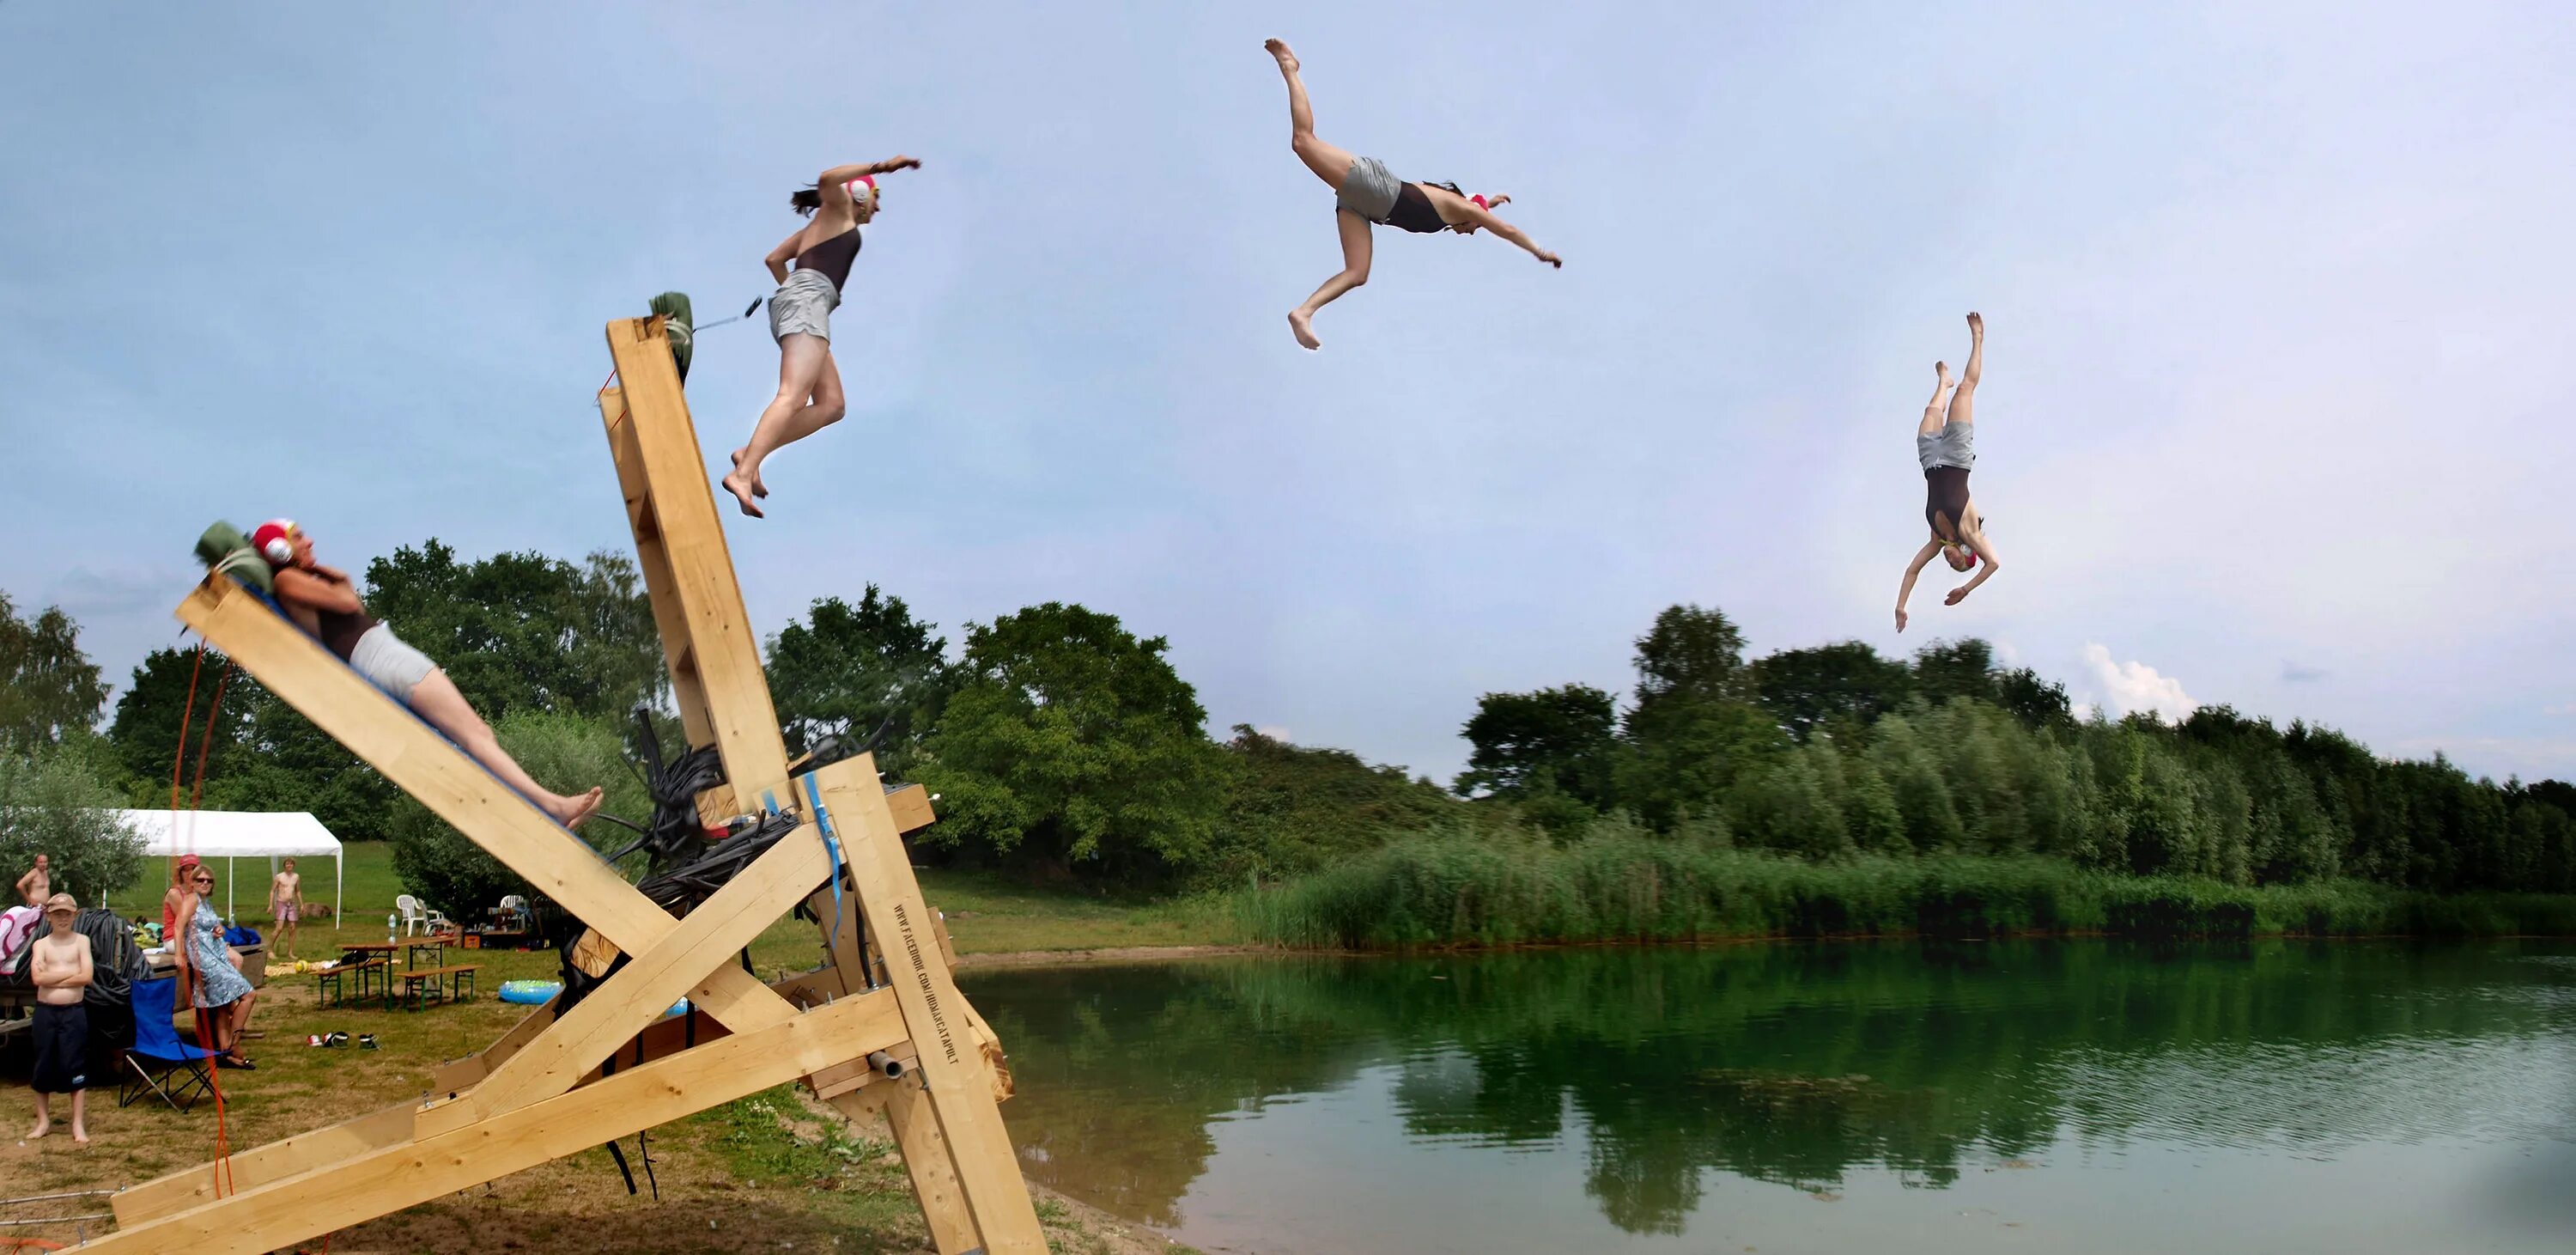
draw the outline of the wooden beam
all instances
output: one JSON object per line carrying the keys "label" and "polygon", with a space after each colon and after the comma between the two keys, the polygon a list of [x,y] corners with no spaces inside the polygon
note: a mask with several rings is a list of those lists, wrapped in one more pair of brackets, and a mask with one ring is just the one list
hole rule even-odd
{"label": "wooden beam", "polygon": [[662,318],[613,320],[605,332],[618,375],[627,426],[633,438],[634,465],[643,483],[687,646],[666,652],[676,681],[684,667],[692,672],[703,693],[713,738],[735,798],[752,807],[787,784],[785,748],[759,656],[758,642],[743,605],[707,472],[671,353]]}
{"label": "wooden beam", "polygon": [[481,1051],[442,1064],[432,1073],[431,1094],[453,1094],[473,1086],[552,1024],[562,997],[561,993],[533,1010],[490,1046]]}
{"label": "wooden beam", "polygon": [[[407,1102],[229,1156],[229,1192],[236,1193],[412,1139],[417,1103]],[[216,1198],[214,1166],[207,1163],[117,1191],[110,1199],[120,1227],[131,1228],[158,1217],[175,1214]]]}
{"label": "wooden beam", "polygon": [[937,820],[929,794],[924,786],[917,784],[907,784],[887,792],[887,801],[898,831],[907,834],[928,826]]}
{"label": "wooden beam", "polygon": [[740,1034],[462,1128],[354,1155],[300,1174],[251,1187],[178,1213],[92,1239],[82,1249],[95,1255],[154,1255],[181,1250],[193,1255],[257,1255],[373,1218],[784,1083],[841,1059],[891,1045],[901,1037],[901,1014],[889,994],[844,1000],[763,1030]]}
{"label": "wooden beam", "polygon": [[[676,923],[573,834],[506,786],[434,730],[324,650],[320,644],[226,576],[210,575],[178,609],[178,616],[279,697],[538,889],[630,953],[648,950]],[[774,1009],[775,997],[748,974],[730,967],[717,970],[690,997],[721,1020]]]}
{"label": "wooden beam", "polygon": [[958,1182],[956,1165],[920,1086],[910,1076],[831,1098],[833,1105],[856,1120],[873,1111],[881,1111],[899,1149],[918,1203],[940,1255],[965,1255],[982,1247],[973,1217]]}
{"label": "wooden beam", "polygon": [[653,513],[650,484],[645,477],[632,423],[619,388],[611,385],[599,393],[599,404],[617,472],[625,508],[636,543],[639,567],[667,658],[672,660],[673,694],[688,742],[694,747],[713,743],[715,739],[704,690],[693,666],[684,668],[677,663],[688,651],[688,635],[658,523]]}
{"label": "wooden beam", "polygon": [[[421,1117],[423,1135],[438,1133],[564,1092],[649,1024],[662,1017],[678,997],[705,980],[711,966],[726,966],[781,914],[781,904],[793,901],[833,873],[832,862],[810,823],[776,842],[695,908],[650,949],[631,954],[628,962],[468,1092]],[[738,1034],[781,1022],[796,1014],[786,1001],[773,995],[760,1004],[746,1004],[728,1025]]]}
{"label": "wooden beam", "polygon": [[958,1183],[986,1249],[996,1255],[1046,1255],[1047,1247],[993,1094],[993,1080],[961,1010],[965,1004],[943,959],[871,755],[863,754],[829,765],[808,776],[837,831],[863,915],[892,970],[891,988],[903,1012],[908,1037],[918,1053],[918,1075],[957,1171]]}

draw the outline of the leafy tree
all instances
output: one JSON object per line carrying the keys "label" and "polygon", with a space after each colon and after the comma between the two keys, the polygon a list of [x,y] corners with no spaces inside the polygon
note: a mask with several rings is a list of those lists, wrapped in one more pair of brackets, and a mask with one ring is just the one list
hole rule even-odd
{"label": "leafy tree", "polygon": [[1752,689],[1793,739],[1805,744],[1830,720],[1841,719],[1868,725],[1903,704],[1913,691],[1913,674],[1902,661],[1882,658],[1866,643],[1854,640],[1824,646],[1779,651],[1755,662],[1750,669]]}
{"label": "leafy tree", "polygon": [[1651,723],[1651,735],[1642,735],[1636,719],[1629,720],[1630,734],[1617,763],[1615,797],[1657,830],[1678,830],[1696,816],[1716,816],[1727,795],[1746,772],[1757,770],[1774,760],[1791,745],[1776,719],[1768,710],[1745,701],[1717,700],[1682,706],[1668,703]]}
{"label": "leafy tree", "polygon": [[946,640],[932,634],[936,625],[915,619],[902,598],[886,596],[871,582],[856,606],[832,597],[813,602],[805,622],[792,622],[768,641],[767,673],[792,752],[804,752],[828,737],[860,742],[884,729],[877,754],[882,768],[897,776],[910,765],[919,740],[935,722],[944,699]]}
{"label": "leafy tree", "polygon": [[[606,720],[523,709],[505,716],[493,726],[499,741],[535,778],[564,789],[583,789],[597,783],[606,789],[601,812],[641,823],[650,817],[651,802],[645,787],[627,760],[622,728]],[[472,918],[510,893],[540,898],[543,893],[411,797],[399,796],[388,807],[395,871],[406,889],[455,918]],[[621,844],[625,829],[597,822],[585,826],[582,836],[596,845]],[[639,854],[625,871],[640,872],[642,859]]]}
{"label": "leafy tree", "polygon": [[1639,676],[1631,719],[1632,735],[1650,735],[1667,708],[1683,708],[1751,696],[1743,655],[1744,643],[1740,630],[1718,609],[1676,604],[1659,613],[1648,633],[1635,641],[1634,663]]}
{"label": "leafy tree", "polygon": [[1554,793],[1595,809],[1606,809],[1612,800],[1615,767],[1614,702],[1609,693],[1586,685],[1575,684],[1528,693],[1488,693],[1479,699],[1477,714],[1466,723],[1463,733],[1473,746],[1467,769],[1456,780],[1456,791],[1468,795],[1490,794],[1513,800]]}
{"label": "leafy tree", "polygon": [[87,906],[95,906],[104,893],[130,885],[142,867],[143,836],[126,825],[116,812],[122,801],[76,749],[46,743],[23,747],[0,747],[0,867],[13,882],[39,852],[48,855],[57,889],[73,893]]}
{"label": "leafy tree", "polygon": [[99,670],[79,648],[77,624],[57,607],[49,607],[29,620],[20,618],[6,592],[0,592],[0,749],[57,743],[67,731],[92,727],[108,692]]}
{"label": "leafy tree", "polygon": [[[229,671],[227,658],[214,650],[163,648],[146,655],[119,696],[106,735],[123,775],[134,781],[139,803],[165,802],[174,764],[189,781],[196,778],[201,754],[209,788],[220,788],[259,759],[257,729],[260,713],[272,699],[247,672]],[[188,728],[184,750],[180,735],[183,718]]]}
{"label": "leafy tree", "polygon": [[957,682],[917,774],[942,799],[943,821],[927,832],[929,842],[1011,857],[1052,870],[1096,869],[1110,876],[1147,879],[1186,871],[1205,860],[1213,846],[1229,780],[1231,762],[1204,734],[1205,711],[1168,661],[1165,638],[1138,639],[1113,617],[1073,604],[1051,602],[968,627]]}

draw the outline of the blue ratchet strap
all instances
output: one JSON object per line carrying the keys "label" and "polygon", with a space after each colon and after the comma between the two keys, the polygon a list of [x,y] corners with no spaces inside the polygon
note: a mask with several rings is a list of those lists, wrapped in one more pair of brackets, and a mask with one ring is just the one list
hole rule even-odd
{"label": "blue ratchet strap", "polygon": [[835,913],[829,943],[836,948],[843,920],[842,856],[828,812],[821,802],[812,773],[801,777],[812,807],[817,825],[830,858],[830,882],[833,894]]}

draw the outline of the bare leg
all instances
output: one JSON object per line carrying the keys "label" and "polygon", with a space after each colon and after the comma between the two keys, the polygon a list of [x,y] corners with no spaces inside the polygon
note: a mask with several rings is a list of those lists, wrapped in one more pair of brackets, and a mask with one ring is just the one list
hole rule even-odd
{"label": "bare leg", "polygon": [[71,1119],[74,1143],[82,1145],[88,1144],[89,1138],[85,1130],[86,1098],[86,1088],[73,1091],[71,1106]]}
{"label": "bare leg", "polygon": [[237,1060],[241,1059],[241,1043],[249,1022],[256,1000],[256,991],[241,995],[227,1010],[224,1052]]}
{"label": "bare leg", "polygon": [[1946,421],[1950,394],[1955,385],[1944,361],[1936,361],[1936,387],[1918,425],[1918,435],[1937,435]]}
{"label": "bare leg", "polygon": [[1354,159],[1352,153],[1317,138],[1311,105],[1300,75],[1298,60],[1282,41],[1272,38],[1264,44],[1277,61],[1287,85],[1292,125],[1292,150],[1324,182],[1338,192],[1347,176]]}
{"label": "bare leg", "polygon": [[49,1094],[39,1091],[34,1094],[36,1120],[25,1140],[41,1139],[50,1133],[51,1120]]}
{"label": "bare leg", "polygon": [[409,704],[414,711],[457,743],[478,762],[567,827],[577,825],[596,808],[604,790],[596,786],[577,798],[556,794],[537,784],[503,749],[492,732],[442,670],[433,670],[412,692]]}
{"label": "bare leg", "polygon": [[[737,497],[742,512],[753,517],[764,517],[753,498],[766,493],[758,478],[760,463],[774,450],[841,417],[842,407],[839,378],[830,358],[828,341],[818,336],[796,332],[782,340],[779,389],[759,419],[749,442],[732,456],[735,469],[721,480],[723,487]],[[831,404],[826,411],[820,381],[827,369],[831,372]],[[792,422],[803,427],[795,436],[787,435]],[[810,408],[818,411],[813,417],[801,414]]]}
{"label": "bare leg", "polygon": [[1320,348],[1320,342],[1311,329],[1311,318],[1321,307],[1366,282],[1369,275],[1373,252],[1370,223],[1347,210],[1336,210],[1336,221],[1344,256],[1344,268],[1325,281],[1307,300],[1288,315],[1293,334],[1301,345],[1310,350]]}
{"label": "bare leg", "polygon": [[1973,395],[1981,377],[1984,326],[1980,314],[1972,312],[1966,316],[1972,335],[1972,348],[1954,397],[1948,409],[1947,422],[1965,425],[1973,423]]}

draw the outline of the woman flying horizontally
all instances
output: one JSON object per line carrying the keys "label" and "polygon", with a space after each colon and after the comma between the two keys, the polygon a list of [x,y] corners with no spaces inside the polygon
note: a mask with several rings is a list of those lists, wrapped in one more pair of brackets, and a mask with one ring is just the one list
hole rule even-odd
{"label": "woman flying horizontally", "polygon": [[597,785],[577,797],[554,793],[537,784],[500,745],[491,730],[443,671],[421,652],[400,640],[388,625],[371,618],[345,572],[317,563],[310,536],[289,520],[264,522],[253,534],[252,545],[273,568],[276,599],[290,618],[358,673],[436,728],[511,788],[567,827],[579,826],[596,811],[604,792]]}
{"label": "woman flying horizontally", "polygon": [[1954,386],[1945,362],[1936,362],[1936,390],[1918,426],[1917,449],[1928,487],[1925,514],[1932,535],[1910,562],[1904,575],[1895,612],[1897,631],[1902,632],[1908,624],[1906,605],[1921,570],[1937,551],[1955,572],[1983,564],[1974,577],[1945,596],[1945,605],[1957,605],[2000,569],[1995,553],[1982,529],[1982,517],[1969,496],[1968,477],[1974,462],[1973,396],[1981,376],[1983,339],[1982,316],[1973,312],[1966,315],[1973,342],[1963,375]]}
{"label": "woman flying horizontally", "polygon": [[731,454],[733,470],[720,481],[748,516],[764,517],[755,499],[769,495],[759,473],[763,460],[772,453],[840,419],[846,411],[845,393],[830,346],[829,315],[840,303],[848,272],[861,246],[860,226],[871,221],[880,207],[874,176],[920,166],[919,160],[901,155],[888,161],[835,167],[822,172],[815,186],[791,193],[791,208],[813,219],[768,253],[765,262],[778,287],[769,300],[770,327],[781,352],[779,388],[758,421],[747,445]]}
{"label": "woman flying horizontally", "polygon": [[1277,62],[1287,84],[1292,126],[1292,150],[1316,176],[1336,191],[1336,219],[1344,261],[1343,267],[1287,316],[1296,341],[1309,350],[1321,347],[1311,327],[1312,317],[1324,305],[1367,281],[1372,259],[1371,223],[1384,224],[1415,233],[1453,231],[1466,236],[1485,229],[1560,269],[1561,258],[1537,246],[1524,232],[1491,212],[1509,201],[1508,195],[1467,196],[1452,183],[1400,183],[1378,159],[1360,157],[1317,138],[1310,102],[1300,76],[1298,59],[1282,41],[1273,38],[1264,44]]}

